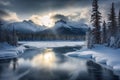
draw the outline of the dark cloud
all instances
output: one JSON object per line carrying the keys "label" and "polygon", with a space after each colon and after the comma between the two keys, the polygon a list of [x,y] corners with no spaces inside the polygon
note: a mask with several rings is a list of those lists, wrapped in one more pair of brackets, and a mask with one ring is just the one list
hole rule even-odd
{"label": "dark cloud", "polygon": [[6,10],[0,9],[0,21],[5,22],[3,21],[8,22],[13,22],[20,21],[20,20],[16,14],[17,13],[10,12]]}
{"label": "dark cloud", "polygon": [[0,12],[0,20],[3,20],[4,17],[7,17],[11,15],[6,11],[1,9]]}
{"label": "dark cloud", "polygon": [[[79,7],[85,7],[91,5],[91,3],[90,5],[91,0],[0,0],[1,6],[0,4],[0,8],[8,9],[13,11],[14,12],[18,13],[19,14],[23,14],[21,13],[26,14],[24,13],[31,14],[35,14],[39,12],[47,11],[51,11],[61,9],[68,7],[74,7],[79,6],[77,7],[81,6]],[[3,2],[6,3],[4,2],[8,3],[9,1],[10,5],[2,5]]]}
{"label": "dark cloud", "polygon": [[50,18],[57,20],[62,20],[60,19],[65,20],[67,21],[68,20],[68,16],[66,16],[62,14],[56,14],[54,15]]}
{"label": "dark cloud", "polygon": [[[66,9],[67,7],[71,7],[75,8],[75,9],[80,7],[81,8],[86,8],[84,7],[91,8],[91,6],[92,0],[0,0],[0,9],[5,9],[6,11],[6,9],[13,12],[17,13],[17,15],[24,16],[30,16],[34,14],[37,14],[45,12],[51,12],[57,10]],[[120,0],[99,0],[99,4],[101,8],[102,7],[104,6],[104,8],[102,8],[108,10],[109,7],[110,9],[110,4],[113,2],[115,2],[117,10],[119,9],[120,1]]]}
{"label": "dark cloud", "polygon": [[78,18],[81,16],[80,13],[76,12],[76,14],[74,15],[70,15],[58,14],[53,14],[55,15],[51,16],[51,19],[54,19],[55,21],[63,19],[62,20],[73,22],[86,23],[87,21],[87,19],[85,18]]}
{"label": "dark cloud", "polygon": [[[92,0],[0,0],[1,5],[0,6],[1,8],[5,8],[13,10],[21,13],[27,12],[31,12],[35,11],[33,12],[48,10],[52,9],[52,10],[56,9],[60,9],[68,6],[74,7],[75,6],[80,7],[84,7],[91,6]],[[114,2],[118,2],[119,0],[99,0],[100,4],[105,4],[107,1],[107,3],[111,3],[112,1]],[[4,5],[5,3],[9,3],[9,5]]]}

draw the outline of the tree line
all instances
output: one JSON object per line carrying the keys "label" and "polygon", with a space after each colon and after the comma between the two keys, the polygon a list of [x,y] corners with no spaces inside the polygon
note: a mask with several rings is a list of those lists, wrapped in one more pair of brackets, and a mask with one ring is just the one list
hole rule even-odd
{"label": "tree line", "polygon": [[94,44],[105,44],[110,47],[119,48],[120,48],[120,9],[117,17],[116,14],[115,9],[115,5],[113,2],[111,5],[110,12],[108,13],[108,17],[107,21],[101,21],[102,17],[102,15],[100,11],[99,10],[98,0],[93,0],[92,5],[92,10],[91,19],[91,23],[93,27],[88,29],[87,34],[87,41],[88,39],[87,43],[89,49],[90,48],[94,47]]}
{"label": "tree line", "polygon": [[1,20],[0,22],[0,43],[4,43],[5,42],[11,45],[16,46],[17,46],[18,36],[17,38],[16,29],[15,31],[14,26],[12,28],[14,29],[12,31],[7,30],[2,28],[3,23],[2,22]]}
{"label": "tree line", "polygon": [[74,41],[75,40],[76,41],[85,40],[85,35],[78,35],[66,34],[62,34],[48,33],[50,34],[46,33],[42,34],[43,33],[17,33],[18,37],[19,37],[19,41],[45,41],[58,40],[70,40]]}

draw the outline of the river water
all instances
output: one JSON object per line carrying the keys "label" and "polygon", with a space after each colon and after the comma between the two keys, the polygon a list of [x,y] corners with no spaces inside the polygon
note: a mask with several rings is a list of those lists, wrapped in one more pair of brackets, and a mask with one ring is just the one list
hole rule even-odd
{"label": "river water", "polygon": [[2,62],[0,64],[0,80],[119,80],[119,77],[113,73],[114,72],[110,70],[106,68],[105,68],[94,62],[93,61],[84,59],[66,56],[64,55],[65,53],[74,51],[81,48],[80,46],[75,46],[77,47],[62,47],[48,48],[40,49],[42,48],[31,49],[28,48],[25,52],[18,60],[17,66],[16,70],[13,70],[12,61],[10,64]]}

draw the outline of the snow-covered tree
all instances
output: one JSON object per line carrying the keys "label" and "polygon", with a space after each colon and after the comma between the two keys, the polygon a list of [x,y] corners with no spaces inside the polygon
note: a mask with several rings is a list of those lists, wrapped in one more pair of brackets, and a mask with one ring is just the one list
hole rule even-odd
{"label": "snow-covered tree", "polygon": [[94,37],[92,32],[93,32],[91,28],[89,28],[86,33],[86,37],[87,47],[88,48],[90,49],[94,47],[93,42],[93,37]]}
{"label": "snow-covered tree", "polygon": [[117,49],[119,47],[120,49],[120,11],[119,9],[118,20],[117,31],[117,35],[116,39],[115,46]]}
{"label": "snow-covered tree", "polygon": [[101,42],[101,36],[100,33],[101,35],[100,31],[101,25],[100,27],[101,19],[101,14],[98,9],[99,9],[98,2],[98,0],[93,0],[92,7],[92,13],[91,18],[91,22],[94,28],[93,30],[94,40],[95,45],[96,44],[100,44]]}
{"label": "snow-covered tree", "polygon": [[[112,5],[110,13],[108,19],[109,23],[108,21],[109,25],[109,40],[108,45],[109,47],[112,41],[112,43],[113,45],[113,42],[116,42],[114,41],[113,40],[115,40],[117,32],[117,27],[116,16],[115,12],[114,3],[112,3]],[[114,38],[115,39],[113,39],[113,38]],[[111,39],[112,39],[112,40],[111,40]]]}

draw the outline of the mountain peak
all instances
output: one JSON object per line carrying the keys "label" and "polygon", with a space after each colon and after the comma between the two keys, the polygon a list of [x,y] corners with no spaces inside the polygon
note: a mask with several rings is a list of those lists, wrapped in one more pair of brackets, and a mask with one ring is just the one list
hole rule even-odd
{"label": "mountain peak", "polygon": [[67,22],[65,20],[61,19],[57,21],[56,20],[55,24],[60,23],[67,24]]}

